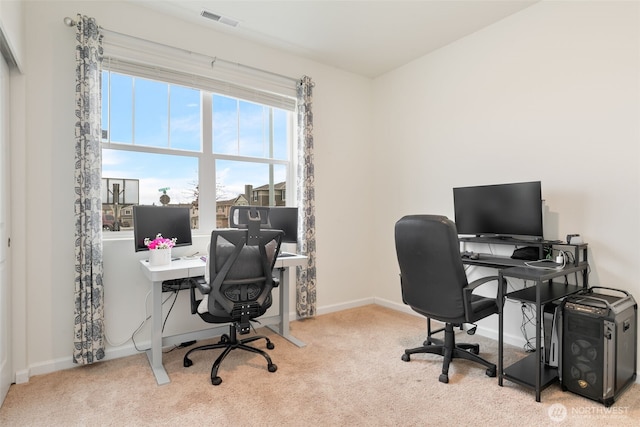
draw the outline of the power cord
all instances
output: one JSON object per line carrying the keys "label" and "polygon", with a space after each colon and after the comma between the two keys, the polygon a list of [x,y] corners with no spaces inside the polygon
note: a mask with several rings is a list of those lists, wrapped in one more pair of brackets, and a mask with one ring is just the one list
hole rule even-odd
{"label": "power cord", "polygon": [[568,257],[564,251],[560,251],[560,255],[554,260],[548,257],[540,260],[532,261],[528,261],[524,263],[527,267],[546,270],[560,270],[564,269],[567,264],[567,259]]}
{"label": "power cord", "polygon": [[[134,340],[134,337],[139,331],[143,326],[146,321],[151,317],[147,316],[140,324],[132,333],[131,336],[118,343],[114,343],[109,337],[105,328],[105,338],[108,344],[113,347],[118,347],[124,344],[130,340],[132,340],[135,347],[137,351],[144,351],[137,348],[136,344]],[[145,297],[144,310],[142,311],[146,314],[147,310],[146,309],[148,298],[152,291],[148,291]]]}
{"label": "power cord", "polygon": [[526,329],[527,325],[535,325],[535,314],[531,305],[527,304],[523,302],[521,305],[522,320],[521,327],[521,331],[526,342],[522,348],[527,352],[534,352],[536,349],[532,342],[532,341],[536,339],[536,336],[529,338]]}
{"label": "power cord", "polygon": [[[161,304],[164,305],[173,295],[173,301],[165,317],[162,327],[162,331],[164,331],[165,326],[171,312],[177,300],[178,293],[180,290],[189,289],[192,283],[188,280],[181,279],[177,280],[163,282],[162,287],[163,293],[170,292],[173,294],[166,297]],[[150,289],[145,296],[144,303],[144,312],[146,317],[144,319],[134,330],[129,337],[120,342],[115,343],[110,338],[105,327],[105,339],[108,344],[113,347],[119,347],[131,340],[137,352],[143,352],[149,350],[139,348],[135,340],[135,336],[138,334],[145,324],[151,317],[147,312],[148,300],[151,293]],[[174,348],[183,348],[192,345],[195,341],[193,342],[186,342],[174,347]]]}
{"label": "power cord", "polygon": [[[173,308],[177,300],[178,292],[178,290],[174,290],[173,292],[174,294],[174,298],[165,317],[162,327],[161,331],[164,332],[164,330],[166,323]],[[165,303],[168,299],[168,297],[166,301],[165,299]]]}
{"label": "power cord", "polygon": [[166,354],[171,352],[175,350],[185,348],[194,345],[196,342],[196,340],[190,340],[192,341],[187,341],[182,343],[178,345],[174,345],[171,349],[168,350],[163,352],[163,354]]}
{"label": "power cord", "polygon": [[[135,349],[139,352],[144,352],[149,349],[142,349],[138,348],[137,344],[135,341],[135,335],[141,330],[144,325],[152,316],[147,314],[147,305],[148,299],[151,293],[151,289],[146,295],[145,300],[145,305],[144,309],[146,317],[136,329],[135,329],[130,338],[133,344]],[[170,295],[162,301],[161,305],[163,305],[172,297]],[[165,321],[166,323],[166,318]]]}

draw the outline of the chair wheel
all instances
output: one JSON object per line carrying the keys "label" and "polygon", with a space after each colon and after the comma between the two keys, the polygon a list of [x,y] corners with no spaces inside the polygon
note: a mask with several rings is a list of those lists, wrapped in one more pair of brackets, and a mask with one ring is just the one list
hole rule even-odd
{"label": "chair wheel", "polygon": [[486,375],[490,377],[496,377],[496,367],[494,366],[492,367],[487,369],[486,371]]}
{"label": "chair wheel", "polygon": [[401,358],[402,360],[406,362],[410,361],[410,355],[406,353],[404,353]]}
{"label": "chair wheel", "polygon": [[272,363],[268,365],[268,371],[271,372],[276,372],[277,370],[277,365]]}
{"label": "chair wheel", "polygon": [[221,384],[222,380],[219,376],[214,376],[216,377],[212,377],[211,380],[212,385],[218,386],[217,385]]}
{"label": "chair wheel", "polygon": [[272,342],[268,342],[266,346],[267,348],[267,349],[271,350],[275,348],[274,344]]}
{"label": "chair wheel", "polygon": [[470,352],[476,355],[478,355],[480,351],[479,350],[479,345],[476,345],[470,349]]}
{"label": "chair wheel", "polygon": [[439,381],[443,383],[448,383],[449,381],[448,375],[443,373],[439,377]]}
{"label": "chair wheel", "polygon": [[185,357],[183,361],[183,365],[186,369],[187,368],[193,365],[193,362],[189,359]]}

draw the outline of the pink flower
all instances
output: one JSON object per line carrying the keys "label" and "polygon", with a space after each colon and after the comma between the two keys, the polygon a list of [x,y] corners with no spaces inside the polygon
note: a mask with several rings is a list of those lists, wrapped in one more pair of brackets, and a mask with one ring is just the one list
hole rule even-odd
{"label": "pink flower", "polygon": [[163,238],[160,232],[153,241],[148,238],[144,238],[144,243],[150,250],[159,249],[168,249],[174,247],[177,240],[176,238],[169,239],[167,238]]}

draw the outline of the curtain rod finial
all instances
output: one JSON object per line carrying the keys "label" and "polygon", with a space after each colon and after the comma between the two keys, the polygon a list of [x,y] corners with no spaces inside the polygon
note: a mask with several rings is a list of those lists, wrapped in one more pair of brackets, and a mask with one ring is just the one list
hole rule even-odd
{"label": "curtain rod finial", "polygon": [[76,25],[76,23],[73,19],[69,17],[65,17],[63,20],[64,24],[70,27],[72,27]]}

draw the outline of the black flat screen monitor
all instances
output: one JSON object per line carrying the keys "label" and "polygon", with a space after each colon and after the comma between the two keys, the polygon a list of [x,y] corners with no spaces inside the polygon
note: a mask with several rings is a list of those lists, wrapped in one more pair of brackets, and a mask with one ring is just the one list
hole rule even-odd
{"label": "black flat screen monitor", "polygon": [[297,243],[298,212],[298,207],[271,207],[269,211],[269,221],[272,229],[282,230],[284,233],[282,243]]}
{"label": "black flat screen monitor", "polygon": [[177,238],[175,246],[186,246],[192,244],[190,209],[186,207],[156,206],[143,205],[135,205],[133,209],[134,237],[135,252],[149,250],[144,243],[145,238],[154,239],[157,234],[161,234],[163,238]]}
{"label": "black flat screen monitor", "polygon": [[460,235],[492,236],[503,237],[518,237],[542,239],[543,235],[541,181],[454,188],[453,191],[456,229]]}

